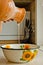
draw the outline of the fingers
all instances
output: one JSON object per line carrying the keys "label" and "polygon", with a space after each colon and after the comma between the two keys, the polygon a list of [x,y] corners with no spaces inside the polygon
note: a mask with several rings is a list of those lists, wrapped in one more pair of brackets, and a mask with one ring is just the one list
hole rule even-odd
{"label": "fingers", "polygon": [[3,21],[4,23],[14,21],[13,19],[10,19],[6,21]]}

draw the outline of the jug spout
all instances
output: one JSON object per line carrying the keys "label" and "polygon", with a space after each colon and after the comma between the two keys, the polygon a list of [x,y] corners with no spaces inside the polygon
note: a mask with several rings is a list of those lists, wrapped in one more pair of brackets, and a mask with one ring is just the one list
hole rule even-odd
{"label": "jug spout", "polygon": [[17,23],[21,23],[25,17],[26,11],[24,8],[20,8],[16,7],[16,9],[14,10],[16,10],[14,15],[12,19],[16,21]]}

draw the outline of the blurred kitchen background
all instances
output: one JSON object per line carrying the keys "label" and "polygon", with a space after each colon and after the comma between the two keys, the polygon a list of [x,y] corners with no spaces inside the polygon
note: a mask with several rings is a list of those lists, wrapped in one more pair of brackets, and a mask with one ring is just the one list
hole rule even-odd
{"label": "blurred kitchen background", "polygon": [[[19,24],[19,27],[15,21],[12,22],[11,20],[11,22],[3,23],[2,28],[2,32],[0,34],[0,39],[1,43],[3,39],[4,43],[6,41],[11,41],[12,39],[13,42],[19,40],[20,38],[22,44],[23,43],[35,43],[35,0],[14,0],[16,6],[23,8],[27,9],[26,10],[26,15],[22,23]],[[19,28],[19,29],[18,30],[18,28]],[[19,35],[19,36],[18,37],[18,35]]]}
{"label": "blurred kitchen background", "polygon": [[[22,8],[23,6],[25,8],[27,12],[26,11],[26,16],[22,23],[18,24],[20,25],[18,27],[17,24],[15,21],[11,22],[3,23],[2,28],[2,32],[0,34],[0,43],[16,43],[19,38],[23,44],[23,41],[25,43],[29,43],[36,44],[40,45],[43,44],[43,0],[14,0],[14,1],[16,5],[17,6]],[[19,27],[19,32],[18,30]],[[16,36],[19,35],[21,36]]]}

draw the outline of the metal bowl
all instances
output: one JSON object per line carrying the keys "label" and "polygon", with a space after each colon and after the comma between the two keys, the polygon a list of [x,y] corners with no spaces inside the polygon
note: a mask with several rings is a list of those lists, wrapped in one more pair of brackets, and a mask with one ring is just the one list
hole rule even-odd
{"label": "metal bowl", "polygon": [[37,54],[39,49],[39,46],[38,45],[30,44],[8,44],[1,46],[1,47],[5,56],[8,60],[8,61],[13,62],[21,62],[19,63],[24,62],[28,62],[32,60]]}

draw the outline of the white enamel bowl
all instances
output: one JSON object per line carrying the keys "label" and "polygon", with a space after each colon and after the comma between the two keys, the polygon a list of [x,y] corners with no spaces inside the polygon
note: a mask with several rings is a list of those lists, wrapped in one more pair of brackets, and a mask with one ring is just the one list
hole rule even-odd
{"label": "white enamel bowl", "polygon": [[[9,62],[10,61],[10,62],[20,62],[21,63],[21,62],[28,62],[28,61],[31,61],[37,54],[39,49],[39,46],[36,45],[33,45],[33,44],[7,44],[0,47],[1,47],[5,56]],[[24,48],[30,46],[30,48]],[[10,46],[10,48],[6,48]],[[8,46],[8,45],[10,45]],[[6,46],[7,46],[7,47]]]}

